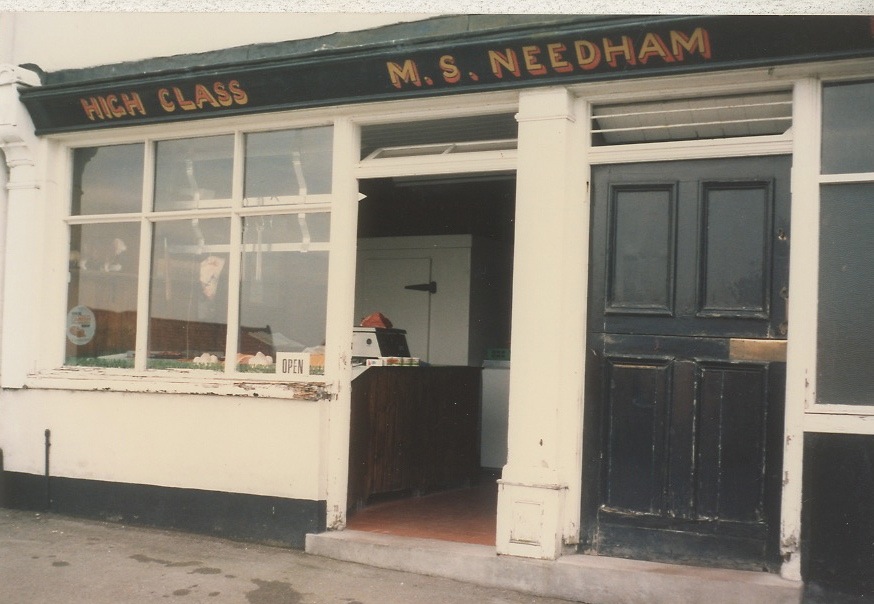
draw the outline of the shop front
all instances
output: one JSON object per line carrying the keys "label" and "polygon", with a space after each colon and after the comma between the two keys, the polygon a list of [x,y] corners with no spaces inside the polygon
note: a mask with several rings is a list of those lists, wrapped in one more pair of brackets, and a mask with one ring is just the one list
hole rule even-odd
{"label": "shop front", "polygon": [[310,534],[350,533],[357,513],[380,502],[484,488],[493,499],[485,509],[489,554],[514,559],[616,558],[781,578],[796,601],[804,584],[871,596],[874,437],[868,294],[872,288],[874,133],[874,36],[870,17],[450,17],[318,40],[42,74],[10,67],[0,82],[4,154],[9,167],[3,283],[0,431],[4,505],[162,526],[303,548]]}

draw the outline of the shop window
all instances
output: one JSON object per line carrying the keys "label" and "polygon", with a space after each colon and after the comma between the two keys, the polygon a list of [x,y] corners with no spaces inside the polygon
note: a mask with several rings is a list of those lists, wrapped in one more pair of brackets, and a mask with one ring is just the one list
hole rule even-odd
{"label": "shop window", "polygon": [[144,159],[144,144],[131,144],[106,147],[79,149],[75,152],[73,173],[71,214],[76,215],[109,214],[139,212],[142,205],[142,168]]}
{"label": "shop window", "polygon": [[[871,312],[870,295],[874,288],[874,201],[874,145],[874,82],[827,85],[823,90],[822,153],[822,182],[820,197],[819,293],[817,340],[817,402],[823,404],[858,405],[874,405],[874,316]],[[828,174],[841,174],[836,179]]]}
{"label": "shop window", "polygon": [[874,287],[874,183],[824,186],[821,195],[819,286],[818,375],[818,392],[820,401],[838,404],[874,404],[874,324],[874,315],[871,311],[871,293]]}
{"label": "shop window", "polygon": [[114,222],[106,224],[92,224],[72,225],[70,229],[71,246],[68,289],[68,313],[66,345],[67,364],[99,364],[103,366],[131,367],[133,360],[130,351],[134,351],[137,319],[137,296],[139,243],[140,233],[139,222]]}
{"label": "shop window", "polygon": [[822,167],[822,174],[874,173],[874,82],[826,85],[823,90]]}
{"label": "shop window", "polygon": [[157,142],[156,155],[154,211],[160,211],[229,207],[231,203],[231,194],[234,136],[222,136]]}
{"label": "shop window", "polygon": [[152,249],[150,293],[149,357],[148,366],[152,368],[174,367],[178,361],[183,365],[192,362],[204,367],[219,365],[224,356],[227,330],[230,221],[227,217],[165,221],[155,224]]}
{"label": "shop window", "polygon": [[309,195],[330,193],[332,173],[332,163],[331,128],[324,127],[307,129],[254,133],[246,136],[246,163],[244,201],[245,205],[268,205],[294,203]]}
{"label": "shop window", "polygon": [[[261,371],[257,356],[264,343],[270,344],[271,350],[282,352],[311,351],[315,357],[321,355],[326,319],[326,308],[328,260],[327,245],[329,234],[330,216],[327,212],[246,217],[243,223],[243,258],[241,275],[239,350],[245,355],[241,358],[240,370]],[[254,327],[266,326],[266,330],[250,329]],[[307,321],[300,321],[301,316],[305,316]]]}
{"label": "shop window", "polygon": [[[66,359],[68,365],[157,369],[193,368],[211,371],[277,373],[277,359],[289,355],[307,355],[309,376],[321,374],[326,320],[332,128],[324,127],[247,135],[241,134],[155,142],[153,155],[144,144],[75,149],[71,224]],[[144,174],[154,174],[153,187],[144,187]],[[139,258],[142,247],[151,251],[145,263]]]}

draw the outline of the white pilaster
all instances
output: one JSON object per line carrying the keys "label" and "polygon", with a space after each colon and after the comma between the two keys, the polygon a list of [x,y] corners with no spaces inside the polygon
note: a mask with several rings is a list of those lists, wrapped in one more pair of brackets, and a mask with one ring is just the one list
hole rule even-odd
{"label": "white pilaster", "polygon": [[557,559],[565,545],[576,544],[579,534],[583,383],[588,249],[588,202],[586,188],[588,171],[584,159],[586,122],[574,115],[579,112],[570,93],[560,87],[524,92],[520,94],[514,276],[508,448],[508,460],[499,483],[497,553],[545,559]]}
{"label": "white pilaster", "polygon": [[352,368],[351,364],[352,332],[354,316],[356,245],[359,191],[354,169],[360,159],[360,129],[350,118],[341,118],[334,123],[333,198],[331,224],[331,246],[328,289],[326,379],[334,396],[326,403],[324,450],[327,459],[321,474],[326,481],[327,527],[332,530],[345,527],[347,499]]}
{"label": "white pilaster", "polygon": [[816,331],[809,326],[816,326],[818,297],[819,222],[820,122],[820,85],[814,78],[796,81],[793,97],[793,151],[790,247],[787,365],[782,486],[780,550],[784,560],[781,570],[783,578],[801,581],[801,526],[804,419],[806,406],[815,403]]}
{"label": "white pilaster", "polygon": [[36,333],[37,319],[34,315],[35,303],[38,299],[36,272],[40,272],[42,247],[40,243],[37,207],[39,188],[35,159],[38,143],[31,120],[19,100],[18,87],[37,85],[39,80],[34,73],[11,65],[0,65],[0,150],[8,170],[4,189],[0,194],[0,226],[5,234],[5,246],[0,252],[0,298],[3,302],[0,332],[0,386],[16,388],[23,386],[25,375],[33,367],[38,339]]}

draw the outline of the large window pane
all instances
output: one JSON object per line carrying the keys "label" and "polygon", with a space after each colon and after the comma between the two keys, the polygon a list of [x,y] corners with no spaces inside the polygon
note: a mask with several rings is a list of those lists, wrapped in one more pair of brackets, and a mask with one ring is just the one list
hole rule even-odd
{"label": "large window pane", "polygon": [[144,162],[144,144],[139,144],[123,145],[75,149],[74,156],[71,215],[82,215],[139,212],[142,206],[142,181]]}
{"label": "large window pane", "polygon": [[281,198],[291,196],[304,196],[310,194],[326,194],[331,192],[332,162],[332,127],[327,127],[310,128],[250,134],[246,136],[246,160],[244,196],[246,205],[267,205],[291,202]]}
{"label": "large window pane", "polygon": [[66,364],[98,366],[132,366],[135,343],[139,223],[119,223],[115,224],[79,225],[71,227],[71,239],[68,292],[68,313],[66,329]]}
{"label": "large window pane", "polygon": [[195,366],[220,370],[225,356],[227,325],[228,268],[230,220],[226,218],[211,219],[191,219],[157,223],[154,228],[150,296],[149,368],[158,368],[182,366]]}
{"label": "large window pane", "polygon": [[823,91],[822,171],[827,174],[844,173],[859,173],[874,172],[874,82],[827,85]]}
{"label": "large window pane", "polygon": [[874,405],[874,315],[872,311],[871,294],[874,287],[874,183],[824,186],[821,195],[819,280],[819,303],[817,357],[817,379],[818,403]]}
{"label": "large window pane", "polygon": [[155,200],[154,207],[156,211],[229,207],[232,190],[233,158],[233,135],[218,136],[157,142],[156,151]]}
{"label": "large window pane", "polygon": [[[243,371],[263,367],[264,355],[275,361],[277,352],[321,352],[325,336],[328,263],[327,243],[329,238],[330,215],[326,212],[244,218],[240,314],[240,360],[238,368]],[[272,371],[273,367],[267,366],[263,370]]]}

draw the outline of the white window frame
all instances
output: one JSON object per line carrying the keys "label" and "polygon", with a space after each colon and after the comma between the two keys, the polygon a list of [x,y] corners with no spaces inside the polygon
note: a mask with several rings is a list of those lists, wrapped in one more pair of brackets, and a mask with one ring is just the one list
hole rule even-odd
{"label": "white window frame", "polygon": [[[240,221],[253,216],[323,212],[335,217],[338,198],[335,185],[343,168],[337,165],[337,145],[349,145],[348,140],[337,141],[336,116],[323,111],[297,119],[276,115],[259,123],[238,118],[209,124],[195,123],[180,124],[171,129],[165,126],[87,135],[59,135],[50,139],[46,159],[55,180],[64,186],[49,187],[46,194],[56,212],[48,214],[47,226],[51,241],[64,242],[66,246],[52,246],[46,253],[47,274],[67,275],[70,226],[87,224],[140,223],[140,240],[137,294],[137,325],[134,367],[122,369],[64,365],[64,326],[66,321],[67,279],[45,280],[43,299],[58,302],[46,308],[42,341],[49,345],[41,348],[35,369],[25,378],[27,387],[54,389],[109,389],[122,392],[160,392],[194,394],[219,394],[317,400],[328,398],[336,391],[336,370],[328,363],[330,342],[326,341],[325,378],[304,382],[289,382],[275,374],[238,372],[234,364],[226,364],[223,372],[200,369],[148,369],[149,278],[151,267],[151,240],[154,224],[162,221],[217,217],[230,218],[232,223],[230,249],[242,249]],[[315,127],[332,126],[333,146],[332,193],[290,196],[282,201],[296,201],[291,205],[246,205],[243,196],[243,165],[245,135],[260,132]],[[155,211],[151,209],[153,199],[155,146],[158,141],[205,137],[219,135],[234,135],[234,149],[231,206],[223,208]],[[121,214],[89,215],[71,215],[72,159],[76,148],[144,144],[144,177],[141,211]],[[328,318],[324,329],[330,331],[330,306],[332,295],[330,279],[332,257],[338,241],[332,224],[329,242],[310,243],[308,249],[329,252]],[[228,318],[239,321],[239,290],[231,285],[228,297]],[[239,282],[241,259],[237,253],[229,255],[228,278],[231,284]],[[237,325],[229,323],[225,350],[236,350],[238,342]]]}
{"label": "white window frame", "polygon": [[811,243],[805,249],[805,263],[815,281],[806,288],[810,295],[799,303],[805,306],[806,324],[814,326],[806,336],[806,370],[805,377],[807,388],[804,412],[804,431],[810,432],[850,433],[874,435],[874,398],[866,405],[853,405],[818,402],[817,377],[818,292],[819,276],[820,212],[820,199],[822,187],[826,185],[874,183],[874,172],[856,173],[824,174],[821,170],[822,106],[822,94],[825,86],[835,83],[871,80],[870,72],[853,77],[821,78],[811,86],[810,103],[812,107],[809,118],[811,127],[808,137],[810,150],[805,162],[803,171],[808,174],[803,184],[799,183],[810,198],[806,200],[810,209],[807,213],[807,238]]}

